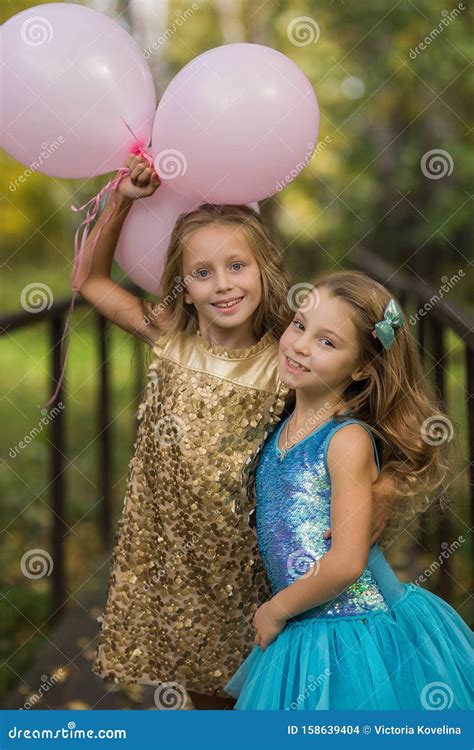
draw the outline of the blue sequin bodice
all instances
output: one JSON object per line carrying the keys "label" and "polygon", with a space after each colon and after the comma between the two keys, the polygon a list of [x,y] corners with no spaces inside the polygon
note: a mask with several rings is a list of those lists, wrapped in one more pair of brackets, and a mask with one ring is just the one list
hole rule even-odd
{"label": "blue sequin bodice", "polygon": [[[269,435],[263,447],[256,473],[256,496],[257,500],[256,521],[259,547],[273,594],[285,588],[311,568],[330,549],[331,541],[322,537],[331,524],[330,512],[331,484],[327,461],[327,450],[331,436],[344,425],[356,422],[366,428],[373,441],[375,456],[379,470],[380,466],[374,439],[367,424],[354,419],[344,417],[329,420],[283,454],[278,445],[279,436],[285,424],[285,420]],[[363,574],[336,598],[299,615],[295,619],[350,616],[389,610],[390,599],[402,594],[402,586],[376,544],[370,550],[369,563]]]}

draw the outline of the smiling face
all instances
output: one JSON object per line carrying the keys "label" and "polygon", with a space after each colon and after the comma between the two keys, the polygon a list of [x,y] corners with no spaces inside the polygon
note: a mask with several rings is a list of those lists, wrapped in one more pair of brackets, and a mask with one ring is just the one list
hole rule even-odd
{"label": "smiling face", "polygon": [[329,393],[340,397],[351,380],[360,378],[358,336],[353,320],[354,312],[350,306],[339,297],[331,296],[327,289],[322,286],[308,294],[294,318],[280,339],[279,352],[279,367],[281,380],[291,389],[305,389],[309,393],[320,394]]}
{"label": "smiling face", "polygon": [[193,277],[187,284],[184,298],[186,303],[191,303],[196,307],[200,327],[234,328],[250,326],[254,314],[261,300],[262,291],[260,270],[242,230],[231,225],[212,224],[194,231],[187,241],[183,254],[183,274],[185,278]]}

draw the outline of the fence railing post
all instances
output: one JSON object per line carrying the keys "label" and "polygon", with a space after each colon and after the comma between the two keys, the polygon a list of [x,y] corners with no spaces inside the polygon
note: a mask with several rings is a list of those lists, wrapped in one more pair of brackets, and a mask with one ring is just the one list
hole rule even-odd
{"label": "fence railing post", "polygon": [[[430,319],[434,362],[435,385],[441,410],[447,412],[445,380],[445,366],[443,362],[446,356],[444,342],[444,329],[434,319]],[[450,600],[452,592],[452,578],[450,574],[451,562],[449,556],[447,556],[440,567],[438,581],[438,592],[445,599]],[[438,522],[437,527],[437,542],[439,554],[443,548],[442,545],[449,544],[451,532],[451,522],[449,513],[443,514],[442,522]]]}
{"label": "fence railing post", "polygon": [[[466,370],[467,404],[468,436],[470,467],[470,529],[474,528],[474,405],[474,352],[466,347]],[[471,591],[474,591],[474,566],[471,565],[471,572],[472,580]],[[474,540],[471,534],[471,552],[470,559],[472,560],[474,556],[472,547]]]}
{"label": "fence railing post", "polygon": [[[50,472],[51,492],[51,505],[53,513],[51,531],[51,545],[53,564],[51,603],[52,609],[52,622],[56,620],[65,601],[66,591],[64,547],[64,543],[67,527],[64,521],[65,507],[65,493],[64,458],[66,453],[64,442],[64,409],[61,409],[50,422],[51,428]],[[61,343],[63,327],[63,315],[56,315],[51,319],[50,328],[52,361],[51,365],[53,393],[60,379],[62,366],[61,361]],[[62,382],[56,400],[51,407],[59,403],[64,404],[64,382]]]}
{"label": "fence railing post", "polygon": [[102,542],[104,547],[108,547],[111,539],[111,462],[110,439],[110,372],[107,336],[108,320],[98,312],[97,316],[99,359],[99,377],[97,410],[98,418],[99,452],[99,468],[98,466],[100,500],[99,521],[100,525]]}

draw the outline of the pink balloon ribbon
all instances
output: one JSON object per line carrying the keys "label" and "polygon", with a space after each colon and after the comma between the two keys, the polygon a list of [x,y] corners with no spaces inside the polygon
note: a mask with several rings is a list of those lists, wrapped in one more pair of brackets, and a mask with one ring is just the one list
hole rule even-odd
{"label": "pink balloon ribbon", "polygon": [[[122,166],[114,177],[94,196],[81,207],[70,206],[74,212],[87,211],[85,218],[76,230],[74,241],[74,260],[71,284],[73,292],[60,344],[62,354],[64,340],[67,336],[67,346],[59,379],[54,392],[48,402],[41,406],[42,409],[49,407],[56,399],[63,381],[70,347],[70,327],[69,322],[79,290],[75,285],[80,269],[91,224],[96,218],[100,208],[101,200],[109,191],[112,195],[112,209],[115,209],[115,193],[119,184],[124,176],[131,173],[128,168]],[[144,157],[147,161],[149,166],[153,168],[153,157],[137,142],[130,153]],[[92,259],[95,248],[103,229],[112,216],[112,211],[105,221],[94,239],[90,254]],[[130,131],[129,126],[125,123]]]}

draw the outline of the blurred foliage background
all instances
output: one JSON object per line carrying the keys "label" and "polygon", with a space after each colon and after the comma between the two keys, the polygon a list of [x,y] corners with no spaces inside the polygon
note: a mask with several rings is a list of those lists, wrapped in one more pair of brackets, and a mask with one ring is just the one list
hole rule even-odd
{"label": "blurred foliage background", "polygon": [[[471,10],[463,9],[417,55],[413,52],[455,7],[438,0],[313,3],[307,0],[253,3],[248,0],[197,2],[198,10],[178,26],[182,2],[103,1],[82,3],[115,17],[145,50],[165,29],[172,30],[167,41],[150,59],[158,96],[181,67],[203,51],[225,43],[248,41],[272,46],[296,61],[314,85],[322,112],[319,147],[307,167],[290,186],[261,204],[261,212],[277,234],[296,282],[309,280],[318,271],[346,268],[348,253],[360,244],[419,281],[440,288],[441,278],[463,270],[466,276],[448,292],[452,301],[472,310],[473,291],[470,177],[474,158],[469,121],[469,100],[472,89],[470,63],[472,39]],[[48,490],[48,433],[44,430],[27,449],[12,458],[8,453],[38,421],[38,406],[49,398],[49,338],[45,324],[36,324],[1,339],[2,429],[0,437],[4,461],[0,477],[3,560],[0,579],[7,596],[1,609],[0,657],[3,663],[0,691],[4,693],[20,678],[48,626],[48,579],[24,581],[18,559],[30,548],[48,548],[51,515]],[[83,204],[106,182],[108,176],[87,180],[59,180],[34,172],[24,183],[14,186],[24,167],[1,151],[1,255],[0,278],[2,315],[19,310],[21,290],[33,281],[48,285],[56,301],[69,296],[74,233],[80,219],[69,207]],[[97,452],[94,448],[97,358],[94,314],[86,307],[76,311],[67,375],[66,418],[67,450],[67,582],[72,593],[93,574],[102,553],[97,530]],[[136,426],[135,370],[142,357],[141,345],[117,328],[107,335],[112,346],[114,515],[120,513]],[[455,486],[455,535],[466,532],[468,493],[464,363],[461,342],[450,337],[450,366],[446,376],[450,407],[461,436]],[[465,606],[469,556],[466,544],[453,558],[453,603],[468,620]],[[439,148],[449,153],[454,167],[443,179],[428,179],[419,167],[424,153]],[[292,43],[287,30],[294,18],[307,16],[318,24],[318,38],[299,44]],[[1,23],[22,10],[42,3],[11,0],[0,5]],[[120,269],[114,268],[114,278],[123,279]]]}

